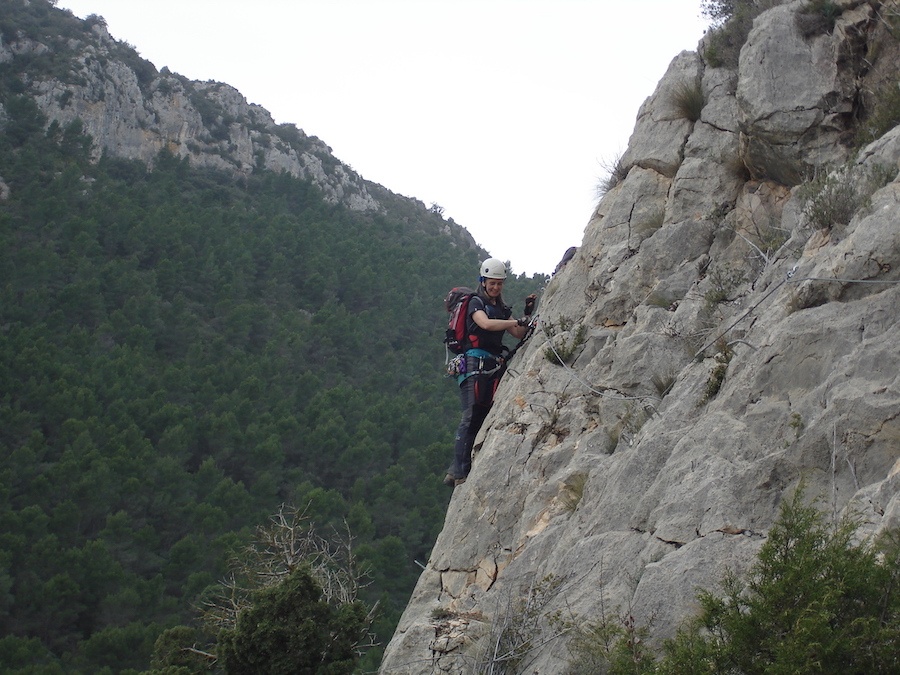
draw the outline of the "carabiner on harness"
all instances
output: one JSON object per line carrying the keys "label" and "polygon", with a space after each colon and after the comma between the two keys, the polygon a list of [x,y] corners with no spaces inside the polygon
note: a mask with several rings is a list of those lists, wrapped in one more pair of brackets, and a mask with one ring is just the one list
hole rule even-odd
{"label": "carabiner on harness", "polygon": [[447,377],[457,377],[461,375],[465,375],[467,371],[467,362],[465,354],[459,354],[448,361],[446,367],[446,373]]}

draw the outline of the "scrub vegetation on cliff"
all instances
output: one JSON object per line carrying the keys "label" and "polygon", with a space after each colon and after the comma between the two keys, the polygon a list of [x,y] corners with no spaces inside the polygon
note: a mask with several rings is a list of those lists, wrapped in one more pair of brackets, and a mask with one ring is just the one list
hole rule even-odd
{"label": "scrub vegetation on cliff", "polygon": [[769,673],[863,675],[895,673],[900,664],[900,533],[890,531],[874,541],[858,541],[855,536],[859,523],[852,518],[830,523],[816,505],[805,503],[802,489],[783,501],[779,515],[748,575],[726,574],[719,590],[702,590],[697,597],[701,611],[683,624],[675,638],[665,641],[660,649],[649,648],[652,626],[637,626],[631,613],[616,607],[601,623],[572,623],[570,675],[605,673],[609,675],[684,675],[706,673],[756,674]]}

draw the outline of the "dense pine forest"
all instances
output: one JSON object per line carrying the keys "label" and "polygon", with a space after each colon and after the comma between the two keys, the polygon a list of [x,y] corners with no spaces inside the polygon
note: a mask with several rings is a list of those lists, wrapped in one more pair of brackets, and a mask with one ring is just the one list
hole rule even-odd
{"label": "dense pine forest", "polygon": [[[458,403],[454,384],[443,377],[443,295],[452,285],[472,284],[482,252],[453,246],[439,214],[420,209],[360,213],[326,202],[313,184],[264,170],[243,178],[193,168],[188,160],[161,153],[152,167],[111,157],[90,161],[91,142],[77,122],[64,128],[43,118],[14,64],[0,64],[0,177],[7,188],[0,197],[0,636],[0,664],[5,673],[142,672],[149,669],[155,641],[165,629],[196,623],[198,601],[227,574],[230,559],[283,504],[303,509],[319,531],[350,529],[357,558],[370,572],[361,600],[379,608],[373,631],[382,645],[389,637],[444,519],[449,490],[440,483],[451,453]],[[523,296],[542,287],[545,277],[510,279],[505,295],[521,313]],[[368,653],[362,667],[377,668],[379,648]]]}

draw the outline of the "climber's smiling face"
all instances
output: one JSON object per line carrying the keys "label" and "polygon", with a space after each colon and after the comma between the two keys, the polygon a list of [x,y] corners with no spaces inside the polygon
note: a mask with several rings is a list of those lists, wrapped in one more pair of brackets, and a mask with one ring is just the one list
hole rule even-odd
{"label": "climber's smiling face", "polygon": [[487,278],[484,282],[485,291],[488,297],[492,299],[496,299],[500,297],[503,288],[504,280]]}

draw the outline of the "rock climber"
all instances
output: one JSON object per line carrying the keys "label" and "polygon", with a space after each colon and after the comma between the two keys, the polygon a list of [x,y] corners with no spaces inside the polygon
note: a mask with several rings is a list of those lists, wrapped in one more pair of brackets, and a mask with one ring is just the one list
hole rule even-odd
{"label": "rock climber", "polygon": [[[471,469],[474,440],[493,403],[494,394],[504,371],[503,355],[506,349],[502,342],[505,332],[521,340],[528,331],[528,318],[513,319],[511,308],[503,302],[502,291],[507,274],[505,263],[495,258],[490,258],[481,263],[479,271],[479,286],[468,307],[467,330],[477,347],[468,349],[465,353],[465,372],[459,376],[462,416],[455,438],[454,462],[443,482],[451,487],[464,483]],[[525,317],[531,316],[537,296],[531,294],[525,301]]]}
{"label": "rock climber", "polygon": [[562,270],[566,265],[574,256],[578,249],[576,246],[572,246],[565,252],[562,258],[555,268],[551,276],[554,276]]}

